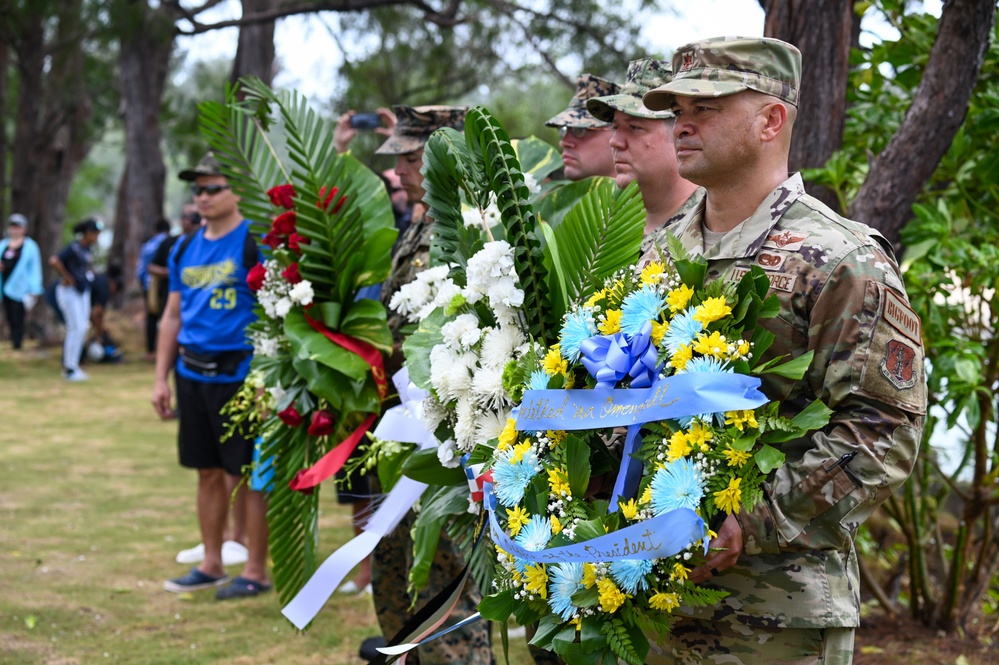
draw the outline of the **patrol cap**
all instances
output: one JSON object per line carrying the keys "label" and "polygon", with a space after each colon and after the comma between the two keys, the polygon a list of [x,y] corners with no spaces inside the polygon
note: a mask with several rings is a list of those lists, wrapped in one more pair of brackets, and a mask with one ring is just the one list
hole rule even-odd
{"label": "patrol cap", "polygon": [[11,225],[23,227],[26,227],[28,222],[27,218],[22,214],[18,213],[14,213],[9,216],[8,220],[8,224]]}
{"label": "patrol cap", "polygon": [[586,110],[598,119],[609,123],[613,121],[615,111],[620,111],[631,116],[653,119],[668,119],[674,117],[671,110],[654,111],[644,106],[642,99],[645,93],[670,81],[671,71],[669,63],[656,56],[632,61],[629,64],[626,83],[620,87],[620,94],[591,98],[586,101]]}
{"label": "patrol cap", "polygon": [[198,163],[195,167],[181,171],[179,174],[179,179],[187,181],[193,181],[199,176],[219,176],[223,175],[219,163],[212,152],[210,150]]}
{"label": "patrol cap", "polygon": [[794,106],[798,105],[801,70],[801,55],[799,50],[787,42],[770,38],[718,37],[685,45],[676,50],[672,59],[673,77],[671,81],[646,93],[643,101],[649,109],[662,110],[671,107],[674,96],[714,97],[727,96],[749,89],[776,97]]}
{"label": "patrol cap", "polygon": [[620,93],[620,86],[613,82],[585,73],[578,76],[577,81],[577,89],[566,110],[554,116],[545,122],[545,126],[558,127],[582,127],[587,128],[606,127],[608,123],[593,117],[587,110],[586,101],[592,98],[614,95]]}
{"label": "patrol cap", "polygon": [[422,106],[416,107],[396,105],[392,107],[398,120],[391,136],[376,150],[376,154],[387,155],[398,155],[407,154],[423,148],[432,133],[438,129],[445,127],[450,127],[459,131],[463,130],[467,107],[437,106]]}

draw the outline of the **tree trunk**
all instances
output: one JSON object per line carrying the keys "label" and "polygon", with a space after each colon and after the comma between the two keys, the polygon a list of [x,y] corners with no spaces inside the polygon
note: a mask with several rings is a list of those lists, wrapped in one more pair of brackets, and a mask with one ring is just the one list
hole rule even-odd
{"label": "tree trunk", "polygon": [[115,215],[115,231],[110,260],[122,265],[126,293],[139,288],[135,274],[135,268],[142,242],[150,236],[156,222],[163,217],[165,168],[161,145],[160,111],[175,35],[173,6],[165,2],[157,9],[152,9],[143,1],[130,3],[122,12],[118,29],[120,36],[120,87],[125,128],[127,178],[123,175],[124,192],[119,193],[119,205]]}
{"label": "tree trunk", "polygon": [[[83,61],[75,47],[81,31],[82,0],[66,0],[58,5],[58,24],[51,43],[66,45],[54,48],[44,40],[44,24],[50,19],[39,13],[35,15],[26,12],[15,45],[18,67],[18,100],[11,180],[12,210],[25,215],[29,220],[29,232],[39,244],[47,282],[54,275],[46,261],[62,244],[67,202],[72,182],[90,147],[86,129],[92,113],[82,71]],[[41,327],[43,338],[51,337],[51,318],[45,307],[33,309],[29,321]]]}
{"label": "tree trunk", "polygon": [[[8,213],[6,206],[8,185],[7,178],[7,163],[9,147],[8,140],[7,123],[5,122],[0,125],[0,223],[6,224]],[[4,37],[0,35],[0,109],[3,109],[5,116],[8,106],[9,72],[9,45]]]}
{"label": "tree trunk", "polygon": [[[274,43],[275,21],[268,21],[240,26],[237,49],[230,80],[234,83],[244,76],[255,76],[269,86],[273,81],[275,50]],[[246,16],[268,10],[276,9],[278,0],[242,0],[242,15]]]}
{"label": "tree trunk", "polygon": [[898,245],[900,229],[910,220],[912,205],[947,150],[964,119],[988,43],[996,9],[995,0],[947,0],[943,7],[936,39],[920,84],[901,125],[884,150],[873,160],[867,177],[850,207],[849,216],[880,230],[894,244]]}
{"label": "tree trunk", "polygon": [[[846,89],[848,81],[850,49],[859,26],[854,11],[854,0],[759,0],[766,14],[764,35],[794,44],[802,53],[802,76],[801,95],[789,157],[789,170],[821,167],[842,144],[846,110]],[[810,193],[835,209],[838,205],[834,193],[828,189],[809,183],[806,187]]]}

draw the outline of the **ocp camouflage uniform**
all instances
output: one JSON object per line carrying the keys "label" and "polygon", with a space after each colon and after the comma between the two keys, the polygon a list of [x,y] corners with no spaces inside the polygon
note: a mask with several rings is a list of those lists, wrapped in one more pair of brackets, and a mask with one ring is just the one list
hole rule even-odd
{"label": "ocp camouflage uniform", "polygon": [[615,83],[585,72],[577,77],[577,87],[567,109],[554,116],[545,122],[545,126],[556,127],[575,127],[596,128],[609,126],[609,122],[597,119],[588,112],[586,106],[586,101],[591,98],[618,94],[620,87]]}
{"label": "ocp camouflage uniform", "polygon": [[[410,510],[395,530],[380,541],[372,554],[372,592],[376,614],[385,637],[390,640],[401,630],[406,621],[463,571],[464,563],[461,551],[442,530],[426,585],[418,591],[415,605],[410,609],[411,599],[407,592],[408,576],[413,560],[413,542],[410,536],[416,514]],[[403,357],[398,343],[405,337],[399,333],[405,320],[388,308],[388,303],[399,288],[415,279],[416,274],[429,266],[433,221],[424,214],[414,214],[413,221],[397,242],[393,252],[391,273],[382,290],[382,301],[388,312],[388,323],[396,343],[396,350],[386,366],[398,368]],[[407,662],[423,665],[453,665],[457,663],[488,665],[494,663],[488,622],[478,621],[434,640],[410,654]],[[443,126],[461,129],[465,109],[453,107],[415,107],[395,106],[398,123],[393,133],[378,150],[379,154],[405,154],[421,149],[432,131]],[[470,578],[460,599],[442,629],[467,618],[478,611],[481,594],[475,582]]]}
{"label": "ocp camouflage uniform", "polygon": [[[800,382],[770,374],[763,375],[763,392],[772,400],[781,400],[781,415],[791,418],[818,397],[834,412],[829,424],[821,432],[779,445],[787,460],[764,486],[764,500],[751,511],[736,514],[744,535],[744,551],[737,564],[714,577],[710,583],[731,593],[719,606],[705,608],[683,607],[675,615],[711,622],[727,622],[752,628],[851,628],[860,625],[860,581],[853,537],[859,525],[906,479],[914,463],[927,406],[920,321],[910,308],[889,242],[871,228],[842,218],[805,192],[799,175],[795,174],[770,193],[753,215],[712,247],[703,246],[703,202],[679,224],[677,234],[685,249],[708,260],[708,280],[738,281],[753,265],[764,269],[782,308],[778,316],[758,323],[776,336],[763,360],[814,351],[811,367]],[[683,640],[685,631],[681,620],[672,639]]]}
{"label": "ocp camouflage uniform", "polygon": [[[628,115],[640,118],[670,120],[674,118],[672,111],[668,109],[655,111],[644,105],[643,98],[647,92],[662,85],[671,80],[672,73],[669,63],[656,57],[648,57],[629,62],[626,83],[621,86],[619,93],[587,99],[586,104],[587,111],[599,120],[608,124],[613,122],[615,111],[620,111]],[[640,248],[643,254],[657,246],[666,249],[666,231],[671,228],[699,203],[704,196],[704,188],[697,188],[676,212],[655,230],[644,237]]]}
{"label": "ocp camouflage uniform", "polygon": [[[779,316],[758,322],[776,337],[762,360],[815,353],[809,368],[800,382],[766,373],[762,377],[764,394],[781,402],[781,415],[791,418],[818,398],[834,412],[823,430],[779,445],[787,460],[764,484],[764,498],[752,511],[735,514],[743,532],[743,552],[736,565],[715,575],[709,583],[730,593],[718,606],[678,608],[668,654],[650,655],[650,662],[801,662],[805,654],[825,653],[825,662],[850,663],[854,631],[860,621],[860,582],[854,536],[860,524],[905,481],[914,464],[926,409],[926,390],[920,322],[910,307],[889,241],[871,228],[843,218],[805,192],[800,176],[795,173],[773,190],[746,221],[708,243],[703,230],[704,200],[678,224],[676,232],[685,249],[708,260],[708,280],[738,281],[753,265],[763,268],[780,303]],[[720,96],[751,88],[796,104],[801,61],[793,62],[794,48],[776,40],[740,39],[682,46],[673,57],[676,76],[671,83],[646,95],[645,103],[654,109],[672,103],[672,95]]]}

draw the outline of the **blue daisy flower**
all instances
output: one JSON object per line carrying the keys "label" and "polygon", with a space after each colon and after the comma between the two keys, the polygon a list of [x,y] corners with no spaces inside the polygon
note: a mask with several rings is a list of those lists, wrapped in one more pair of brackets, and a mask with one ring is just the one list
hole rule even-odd
{"label": "blue daisy flower", "polygon": [[695,340],[697,334],[703,330],[703,325],[692,318],[692,310],[689,309],[677,315],[671,320],[669,328],[663,337],[663,342],[670,354],[675,354],[680,347],[692,344]]}
{"label": "blue daisy flower", "polygon": [[526,488],[537,474],[538,460],[536,454],[532,451],[525,452],[517,462],[511,461],[512,449],[501,454],[493,469],[494,488],[497,498],[501,504],[507,507],[513,507],[519,504],[523,499]]}
{"label": "blue daisy flower", "polygon": [[562,357],[572,362],[576,362],[579,356],[582,343],[596,335],[598,331],[593,316],[593,311],[588,308],[581,308],[573,312],[568,313],[560,333],[560,348]]}
{"label": "blue daisy flower", "polygon": [[[546,548],[552,536],[550,519],[539,515],[532,515],[530,521],[522,527],[514,541],[521,547],[527,550],[536,552]],[[524,573],[527,565],[531,562],[515,557],[515,564],[519,572]]]}
{"label": "blue daisy flower", "polygon": [[620,322],[621,331],[630,337],[639,333],[646,322],[657,320],[662,310],[666,300],[650,286],[645,286],[626,297],[622,305],[622,314]]}
{"label": "blue daisy flower", "polygon": [[[711,356],[700,356],[689,361],[684,369],[676,372],[677,374],[692,373],[706,373],[711,372],[734,373],[734,371],[729,365],[727,361],[723,361]],[[678,421],[683,429],[689,429],[692,423],[694,418],[699,418],[709,424],[714,419],[718,425],[724,425],[724,412],[715,414],[709,413],[699,414],[695,416],[688,416],[679,418]]]}
{"label": "blue daisy flower", "polygon": [[527,387],[528,390],[547,390],[550,378],[548,374],[542,370],[535,370],[530,376],[528,380]]}
{"label": "blue daisy flower", "polygon": [[550,566],[548,570],[550,583],[549,588],[550,595],[548,601],[550,607],[555,614],[559,615],[563,621],[569,621],[578,609],[572,604],[572,595],[582,589],[583,566],[579,563],[566,562]]}
{"label": "blue daisy flower", "polygon": [[646,577],[653,569],[653,560],[619,560],[611,563],[610,568],[611,575],[625,593],[634,595],[637,591],[648,589]]}
{"label": "blue daisy flower", "polygon": [[701,473],[690,459],[684,458],[669,463],[662,469],[656,472],[651,483],[651,504],[654,514],[658,515],[681,508],[696,510],[704,496],[703,478]]}

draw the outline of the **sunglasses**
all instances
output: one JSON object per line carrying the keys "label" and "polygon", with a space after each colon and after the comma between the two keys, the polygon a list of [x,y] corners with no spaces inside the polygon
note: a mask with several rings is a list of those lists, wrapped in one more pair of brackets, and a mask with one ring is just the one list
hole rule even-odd
{"label": "sunglasses", "polygon": [[213,196],[224,190],[230,189],[230,186],[226,185],[213,184],[209,185],[191,185],[191,191],[193,196],[198,196],[206,193],[211,196]]}
{"label": "sunglasses", "polygon": [[577,139],[582,139],[586,136],[587,132],[594,131],[602,131],[608,128],[604,127],[598,128],[576,127],[563,126],[559,128],[559,134],[560,138],[565,138],[567,134],[570,134]]}

